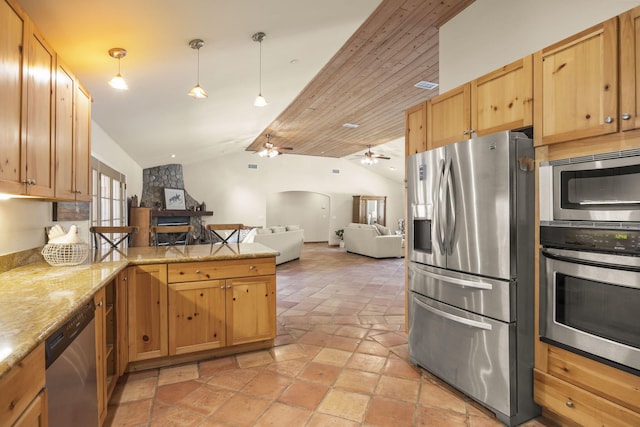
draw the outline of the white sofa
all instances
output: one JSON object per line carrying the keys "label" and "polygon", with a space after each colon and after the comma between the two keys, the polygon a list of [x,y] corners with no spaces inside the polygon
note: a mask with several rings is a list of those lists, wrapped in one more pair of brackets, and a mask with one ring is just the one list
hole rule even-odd
{"label": "white sofa", "polygon": [[402,236],[391,234],[387,228],[377,225],[362,224],[350,223],[344,230],[343,238],[346,251],[375,258],[404,257],[404,251],[402,245]]}
{"label": "white sofa", "polygon": [[268,228],[256,229],[256,233],[253,238],[253,241],[264,245],[280,252],[276,259],[276,265],[300,258],[302,246],[304,241],[304,231],[297,226],[276,226]]}

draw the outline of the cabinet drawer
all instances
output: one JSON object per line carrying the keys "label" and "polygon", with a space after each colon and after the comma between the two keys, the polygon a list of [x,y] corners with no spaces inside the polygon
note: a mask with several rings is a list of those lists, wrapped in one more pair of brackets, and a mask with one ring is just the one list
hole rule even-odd
{"label": "cabinet drawer", "polygon": [[27,408],[32,401],[45,386],[45,367],[44,346],[42,343],[22,361],[12,368],[0,381],[0,425],[5,426],[12,425],[17,419]]}
{"label": "cabinet drawer", "polygon": [[265,258],[203,262],[175,263],[168,265],[168,283],[195,281],[243,277],[249,277],[275,274],[275,259],[271,257]]}
{"label": "cabinet drawer", "polygon": [[620,426],[626,426],[630,427],[640,425],[640,414],[609,401],[538,370],[534,370],[534,400],[549,411],[575,423],[579,425],[600,425],[609,427]]}

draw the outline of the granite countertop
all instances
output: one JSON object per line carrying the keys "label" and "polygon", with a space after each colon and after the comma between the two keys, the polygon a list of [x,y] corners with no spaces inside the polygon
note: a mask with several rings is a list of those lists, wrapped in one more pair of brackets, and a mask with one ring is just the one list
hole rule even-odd
{"label": "granite countertop", "polygon": [[92,252],[89,262],[76,266],[52,267],[43,261],[26,265],[0,273],[0,378],[41,343],[73,313],[122,270],[129,265],[199,261],[261,258],[279,255],[277,251],[257,243],[225,245],[199,245],[164,247],[141,247],[110,251],[104,254]]}

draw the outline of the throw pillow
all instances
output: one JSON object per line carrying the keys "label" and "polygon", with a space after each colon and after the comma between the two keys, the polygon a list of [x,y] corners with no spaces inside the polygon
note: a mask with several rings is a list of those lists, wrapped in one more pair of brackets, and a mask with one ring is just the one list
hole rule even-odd
{"label": "throw pillow", "polygon": [[250,230],[245,230],[248,231],[242,240],[241,239],[242,243],[253,243],[254,241],[254,237],[259,229],[254,228]]}
{"label": "throw pillow", "polygon": [[286,231],[289,231],[300,230],[300,226],[298,225],[289,225],[287,226],[286,227]]}
{"label": "throw pillow", "polygon": [[279,233],[284,232],[286,231],[286,227],[282,226],[273,226],[271,228],[274,234],[275,233]]}
{"label": "throw pillow", "polygon": [[378,229],[380,235],[389,235],[391,234],[390,229],[377,223],[373,225]]}
{"label": "throw pillow", "polygon": [[274,232],[269,228],[257,228],[256,231],[257,234],[270,234]]}

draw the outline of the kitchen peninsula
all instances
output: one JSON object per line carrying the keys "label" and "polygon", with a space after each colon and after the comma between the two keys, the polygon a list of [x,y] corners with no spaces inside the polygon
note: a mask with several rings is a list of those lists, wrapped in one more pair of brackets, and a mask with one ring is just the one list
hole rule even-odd
{"label": "kitchen peninsula", "polygon": [[[12,425],[15,420],[29,412],[38,398],[42,400],[45,370],[43,344],[47,337],[84,305],[94,299],[96,303],[96,350],[98,373],[100,419],[105,420],[107,402],[118,376],[128,370],[142,369],[272,346],[276,331],[275,288],[275,258],[278,252],[257,243],[229,245],[195,245],[175,247],[146,247],[91,254],[91,258],[105,262],[87,262],[79,266],[52,267],[43,262],[15,268],[0,274],[0,413],[0,425]],[[33,387],[14,387],[19,383],[30,383]]]}

